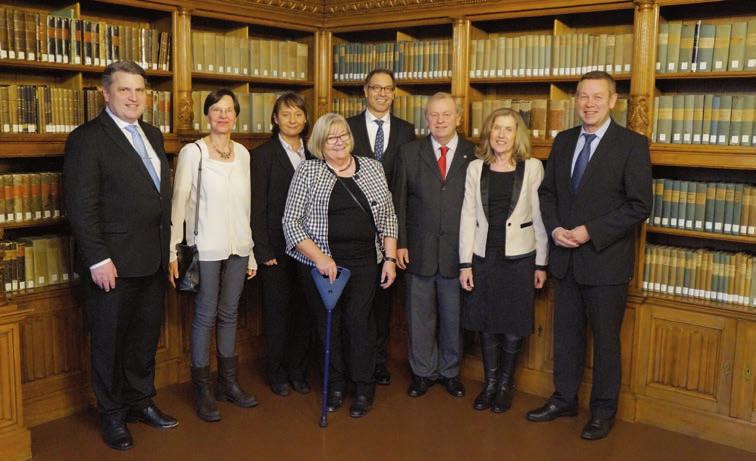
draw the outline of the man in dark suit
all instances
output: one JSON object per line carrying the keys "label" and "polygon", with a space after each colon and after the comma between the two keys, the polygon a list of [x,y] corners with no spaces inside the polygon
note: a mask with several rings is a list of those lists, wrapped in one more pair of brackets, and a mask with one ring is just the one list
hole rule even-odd
{"label": "man in dark suit", "polygon": [[[393,174],[395,159],[401,146],[416,139],[414,125],[390,113],[395,93],[395,79],[392,71],[384,69],[374,69],[368,74],[363,88],[368,108],[359,114],[347,119],[355,142],[354,154],[374,158],[382,162],[389,188],[392,188]],[[387,357],[387,347],[390,331],[390,316],[395,284],[384,290],[377,290],[373,305],[376,321],[376,358],[375,379],[378,384],[389,385],[391,377],[386,367]]]}
{"label": "man in dark suit", "polygon": [[594,340],[593,384],[590,403],[591,417],[581,433],[582,438],[592,440],[606,437],[611,429],[616,414],[621,381],[620,330],[626,304],[627,286],[634,271],[635,229],[649,215],[652,202],[652,176],[647,138],[618,125],[611,120],[610,113],[617,99],[615,82],[606,72],[597,71],[583,75],[577,87],[576,104],[583,125],[562,132],[555,138],[539,193],[544,224],[552,239],[549,268],[556,281],[554,316],[554,379],[555,391],[545,405],[528,413],[527,418],[532,421],[550,421],[561,416],[577,415],[577,394],[584,366],[586,323],[590,325]]}
{"label": "man in dark suit", "polygon": [[143,68],[132,62],[111,63],[105,70],[102,79],[106,109],[96,118],[73,131],[66,141],[64,164],[65,208],[78,247],[77,262],[86,299],[86,309],[91,338],[92,384],[100,413],[102,437],[108,446],[120,450],[132,448],[133,441],[124,421],[139,421],[161,428],[175,427],[178,422],[158,409],[151,399],[154,395],[155,354],[160,333],[168,261],[171,197],[170,171],[164,151],[162,134],[156,127],[139,121],[145,106],[146,94]]}
{"label": "man in dark suit", "polygon": [[461,289],[458,281],[459,269],[459,254],[458,250],[460,215],[463,202],[467,166],[474,157],[472,144],[457,135],[456,129],[461,120],[461,111],[449,93],[437,93],[428,100],[425,114],[431,134],[426,138],[408,143],[401,147],[395,172],[394,198],[399,225],[397,260],[399,268],[406,269],[406,311],[409,339],[409,359],[414,377],[407,394],[414,397],[423,395],[436,380],[440,380],[451,395],[461,397],[466,392],[458,377],[462,352],[460,332]]}

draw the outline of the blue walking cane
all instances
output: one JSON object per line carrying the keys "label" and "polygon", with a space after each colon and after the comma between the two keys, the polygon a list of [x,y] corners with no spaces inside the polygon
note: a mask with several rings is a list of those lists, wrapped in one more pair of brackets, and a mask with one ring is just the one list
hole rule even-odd
{"label": "blue walking cane", "polygon": [[338,267],[337,277],[334,282],[330,282],[328,278],[319,273],[317,268],[311,269],[311,275],[317,288],[327,312],[326,321],[325,355],[323,379],[323,390],[320,426],[324,428],[328,426],[327,409],[328,388],[330,360],[330,345],[331,331],[332,313],[350,277],[351,273],[348,268]]}

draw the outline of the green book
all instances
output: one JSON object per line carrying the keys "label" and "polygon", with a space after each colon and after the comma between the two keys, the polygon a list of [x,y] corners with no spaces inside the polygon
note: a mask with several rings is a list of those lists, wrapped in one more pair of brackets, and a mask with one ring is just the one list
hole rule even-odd
{"label": "green book", "polygon": [[749,146],[756,145],[756,136],[754,136],[754,126],[756,118],[756,94],[745,95],[743,107],[743,114],[741,122],[741,138],[740,145],[745,146]]}
{"label": "green book", "polygon": [[651,223],[656,226],[660,226],[662,222],[663,203],[664,187],[665,180],[660,178],[656,178],[653,180],[654,188],[654,196],[653,207],[651,215]]}
{"label": "green book", "polygon": [[669,221],[669,227],[678,227],[677,220],[678,222],[678,213],[680,202],[680,190],[681,186],[680,184],[681,180],[673,180],[671,184],[670,204]]}
{"label": "green book", "polygon": [[724,207],[723,228],[723,232],[730,234],[732,233],[732,226],[734,222],[733,218],[734,216],[734,205],[735,183],[725,183],[725,198]]}
{"label": "green book", "polygon": [[745,95],[732,95],[732,108],[730,120],[729,143],[731,145],[740,145],[743,122],[745,99]]}
{"label": "green book", "polygon": [[733,96],[731,95],[721,95],[718,115],[717,144],[722,145],[727,145],[729,140],[730,126]]}
{"label": "green book", "polygon": [[707,183],[706,188],[705,202],[704,223],[704,231],[709,232],[714,232],[714,219],[716,204],[716,199],[717,183]]}
{"label": "green book", "polygon": [[664,179],[663,189],[662,216],[661,222],[661,226],[668,227],[670,226],[670,220],[672,204],[673,180],[669,179]]}
{"label": "green book", "polygon": [[714,213],[714,225],[713,230],[718,233],[722,233],[724,229],[724,225],[726,201],[726,194],[727,186],[723,183],[717,183],[716,186],[715,198]]}
{"label": "green book", "polygon": [[743,201],[744,195],[745,185],[741,183],[734,185],[733,212],[732,221],[732,225],[731,234],[740,234],[741,223],[741,219],[743,208]]}
{"label": "green book", "polygon": [[653,115],[653,119],[652,124],[653,124],[652,135],[652,143],[656,143],[658,139],[659,119],[659,96],[655,96],[654,99]]}
{"label": "green book", "polygon": [[697,57],[697,72],[710,72],[712,69],[716,25],[703,23],[700,28],[699,35]]}
{"label": "green book", "polygon": [[703,182],[695,182],[695,205],[693,221],[693,230],[700,231],[704,231],[704,223],[706,204],[706,196],[707,184]]}
{"label": "green book", "polygon": [[691,64],[693,60],[693,47],[696,25],[692,23],[687,22],[682,24],[680,36],[680,42],[678,58],[678,72],[689,72],[693,70]]}
{"label": "green book", "polygon": [[748,22],[745,51],[745,58],[744,58],[746,70],[756,70],[756,18],[751,18]]}
{"label": "green book", "polygon": [[682,127],[682,142],[685,144],[691,144],[693,141],[694,113],[695,103],[695,95],[691,94],[686,94],[684,97],[684,103]]}
{"label": "green book", "polygon": [[748,23],[744,21],[732,22],[727,71],[740,71],[744,70],[745,62],[744,62],[746,50],[746,42]]}
{"label": "green book", "polygon": [[706,94],[704,97],[703,113],[702,126],[701,144],[709,144],[710,140],[711,126],[712,121],[713,103],[714,95],[710,94]]}
{"label": "green book", "polygon": [[685,104],[685,95],[679,94],[673,95],[672,112],[672,135],[671,142],[675,144],[683,143],[683,127]]}
{"label": "green book", "polygon": [[678,72],[678,65],[680,53],[681,34],[682,24],[681,22],[670,22],[668,26],[667,64],[666,72]]}
{"label": "green book", "polygon": [[704,102],[705,96],[701,94],[694,95],[693,106],[692,133],[692,144],[701,144],[702,140],[703,126],[703,122]]}
{"label": "green book", "polygon": [[507,38],[502,36],[497,38],[497,70],[496,77],[503,77],[505,74],[507,54],[507,45],[506,47]]}
{"label": "green book", "polygon": [[718,140],[719,118],[720,114],[719,109],[720,109],[721,99],[720,95],[713,95],[712,99],[711,110],[711,121],[709,133],[709,144],[717,144]]}
{"label": "green book", "polygon": [[674,100],[673,95],[663,95],[659,97],[658,124],[658,131],[657,142],[662,143],[670,143],[672,140],[672,124],[673,106]]}
{"label": "green book", "polygon": [[692,264],[693,255],[691,251],[685,250],[683,258],[683,279],[682,296],[692,296],[694,281],[694,270]]}
{"label": "green book", "polygon": [[678,203],[677,224],[677,228],[681,229],[685,229],[685,225],[687,216],[688,192],[688,181],[680,181],[679,186],[679,198]]}
{"label": "green book", "polygon": [[667,56],[669,28],[669,24],[665,22],[659,25],[659,30],[657,46],[657,51],[656,72],[666,72],[667,66]]}
{"label": "green book", "polygon": [[727,69],[727,65],[729,53],[729,48],[731,33],[731,24],[717,24],[716,29],[713,57],[713,71],[722,72]]}
{"label": "green book", "polygon": [[695,211],[696,203],[696,193],[697,183],[690,181],[687,184],[687,197],[686,201],[685,222],[684,228],[689,230],[693,230],[694,226]]}
{"label": "green book", "polygon": [[748,227],[750,216],[751,208],[751,204],[753,197],[753,192],[754,186],[744,185],[741,214],[739,224],[739,235],[748,235]]}

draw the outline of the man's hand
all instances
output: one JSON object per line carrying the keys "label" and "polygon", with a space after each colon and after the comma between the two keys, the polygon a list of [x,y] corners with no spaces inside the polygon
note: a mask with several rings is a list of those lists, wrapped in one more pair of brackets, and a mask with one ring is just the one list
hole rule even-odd
{"label": "man's hand", "polygon": [[408,248],[398,248],[397,251],[397,265],[400,269],[405,270],[410,261],[409,259]]}
{"label": "man's hand", "polygon": [[108,261],[108,262],[100,266],[90,270],[92,281],[99,287],[105,291],[108,292],[116,287],[116,278],[118,277],[116,268],[112,261]]}
{"label": "man's hand", "polygon": [[561,227],[557,227],[552,233],[552,237],[554,241],[557,246],[561,246],[567,248],[575,248],[580,245],[578,241],[573,237],[572,232],[565,229]]}
{"label": "man's hand", "polygon": [[249,280],[255,277],[257,273],[257,270],[255,269],[247,269],[246,273],[247,277],[247,280]]}
{"label": "man's hand", "polygon": [[585,225],[580,225],[569,231],[573,240],[577,242],[580,246],[590,240],[590,236]]}
{"label": "man's hand", "polygon": [[263,262],[263,265],[270,267],[278,264],[276,258],[274,258]]}
{"label": "man's hand", "polygon": [[464,268],[460,270],[459,280],[462,288],[467,291],[472,291],[474,287],[473,278],[473,272],[471,268]]}
{"label": "man's hand", "polygon": [[547,279],[547,272],[543,270],[537,270],[535,271],[534,280],[534,287],[537,289],[541,289],[544,285]]}
{"label": "man's hand", "polygon": [[173,261],[169,262],[168,271],[168,281],[170,285],[174,288],[176,288],[175,280],[179,277],[178,260]]}

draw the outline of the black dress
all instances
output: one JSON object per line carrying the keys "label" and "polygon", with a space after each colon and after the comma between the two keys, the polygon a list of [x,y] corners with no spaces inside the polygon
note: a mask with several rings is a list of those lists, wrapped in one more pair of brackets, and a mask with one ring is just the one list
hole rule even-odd
{"label": "black dress", "polygon": [[465,329],[490,333],[507,333],[522,336],[529,336],[533,330],[533,317],[535,254],[516,259],[506,258],[505,253],[507,219],[509,211],[515,172],[500,172],[490,171],[489,184],[489,224],[485,258],[473,254],[472,266],[474,287],[473,292],[464,292],[463,325]]}

